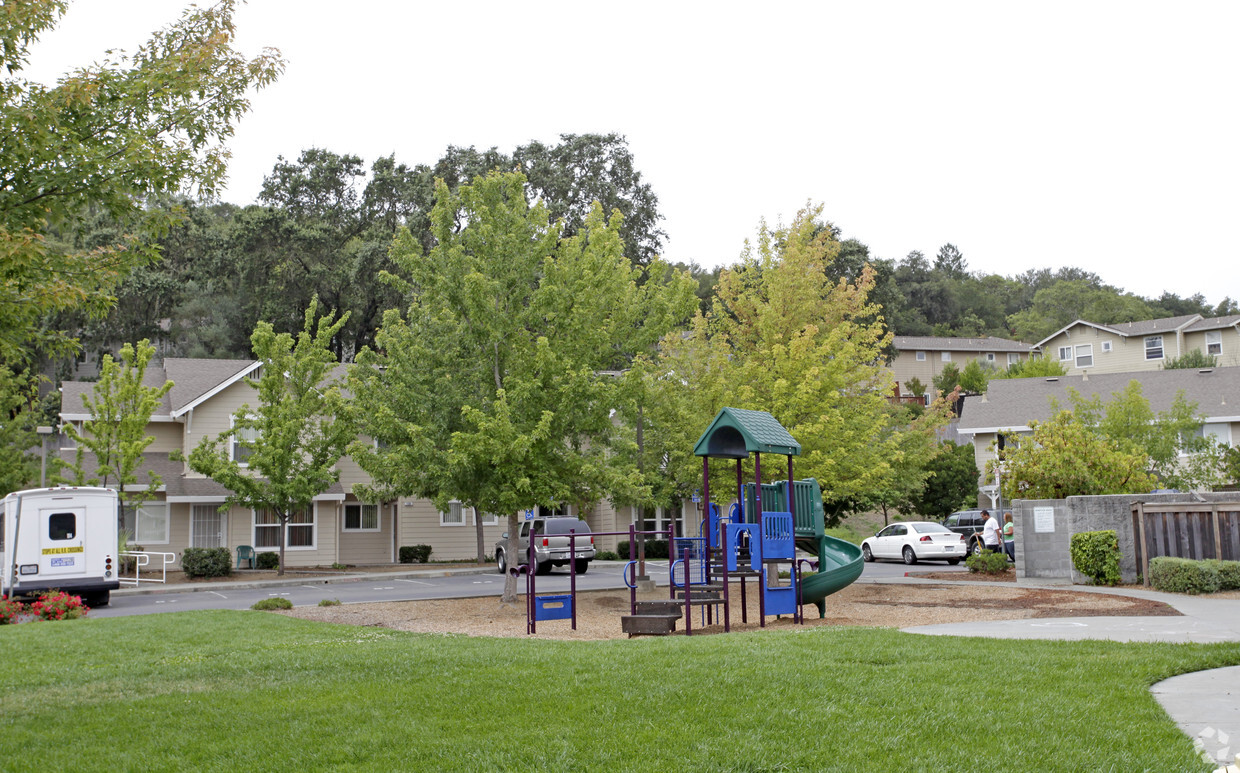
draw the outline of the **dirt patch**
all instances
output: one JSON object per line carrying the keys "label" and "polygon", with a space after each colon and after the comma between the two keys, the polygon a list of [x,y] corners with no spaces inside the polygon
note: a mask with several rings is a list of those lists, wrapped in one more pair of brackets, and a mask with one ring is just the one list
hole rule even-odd
{"label": "dirt patch", "polygon": [[[1179,615],[1172,607],[1158,602],[1115,595],[1062,590],[1030,589],[999,583],[991,585],[880,584],[857,583],[827,598],[825,618],[819,619],[815,607],[806,606],[806,625],[835,625],[896,627],[945,623],[1059,617]],[[507,637],[526,636],[524,596],[515,604],[501,605],[496,597],[387,603],[351,604],[332,607],[304,607],[281,613],[306,619],[366,626],[378,626],[407,631]],[[629,610],[628,591],[595,591],[578,593],[577,629],[573,631],[569,620],[539,621],[538,637],[574,640],[623,639],[619,618]],[[736,587],[731,615],[732,631],[758,631],[758,605],[751,597],[746,622],[742,622]],[[706,626],[699,613],[694,612],[694,634],[723,632],[718,622]],[[790,617],[767,618],[767,629],[779,629],[794,625]],[[638,598],[668,598],[665,591]]]}
{"label": "dirt patch", "polygon": [[1016,572],[1010,570],[993,574],[969,572],[907,572],[906,576],[915,578],[945,581],[955,581],[966,580],[972,582],[991,582],[1016,583]]}

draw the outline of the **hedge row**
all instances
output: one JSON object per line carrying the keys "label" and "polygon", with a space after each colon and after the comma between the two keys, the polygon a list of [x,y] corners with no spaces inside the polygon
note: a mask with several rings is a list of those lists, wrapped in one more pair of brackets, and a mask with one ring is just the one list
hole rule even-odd
{"label": "hedge row", "polygon": [[[669,549],[667,540],[645,540],[645,558],[650,559],[667,559],[669,556]],[[627,539],[618,543],[617,553],[619,556],[620,560],[630,560],[630,543]],[[637,558],[636,553],[631,558]]]}
{"label": "hedge row", "polygon": [[1193,595],[1240,589],[1240,561],[1199,560],[1171,557],[1157,557],[1150,560],[1150,582],[1152,587],[1160,591],[1182,593]]}
{"label": "hedge row", "polygon": [[427,563],[432,551],[432,546],[424,544],[408,546],[401,546],[399,549],[399,560],[401,564],[416,563]]}

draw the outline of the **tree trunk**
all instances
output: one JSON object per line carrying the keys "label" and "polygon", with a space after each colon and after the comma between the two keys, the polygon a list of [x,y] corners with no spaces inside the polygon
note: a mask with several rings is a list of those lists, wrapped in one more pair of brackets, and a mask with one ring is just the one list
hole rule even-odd
{"label": "tree trunk", "polygon": [[279,562],[277,576],[283,576],[285,571],[285,549],[287,524],[291,518],[291,513],[279,513],[278,520],[280,526],[278,538],[279,543]]}
{"label": "tree trunk", "polygon": [[[519,542],[519,522],[516,513],[510,513],[507,517],[508,526],[507,531],[508,537],[505,546],[505,554],[508,566],[508,570],[505,575],[503,593],[501,597],[501,603],[515,603],[517,599],[517,575],[511,570],[523,562],[525,557],[520,555],[518,548]],[[533,571],[534,567],[530,567],[528,571]]]}
{"label": "tree trunk", "polygon": [[482,565],[486,563],[486,548],[482,520],[482,514],[477,506],[473,507],[474,513],[477,559],[477,564]]}

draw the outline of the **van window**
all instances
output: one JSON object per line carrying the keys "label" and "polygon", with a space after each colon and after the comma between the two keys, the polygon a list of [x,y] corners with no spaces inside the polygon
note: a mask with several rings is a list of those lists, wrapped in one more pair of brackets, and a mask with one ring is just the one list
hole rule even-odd
{"label": "van window", "polygon": [[49,539],[54,540],[68,540],[73,539],[76,533],[76,517],[74,513],[54,513],[48,517],[48,525]]}

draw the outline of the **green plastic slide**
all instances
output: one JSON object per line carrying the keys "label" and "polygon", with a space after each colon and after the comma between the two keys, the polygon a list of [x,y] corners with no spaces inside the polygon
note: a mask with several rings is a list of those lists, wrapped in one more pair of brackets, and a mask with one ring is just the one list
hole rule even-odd
{"label": "green plastic slide", "polygon": [[824,535],[816,540],[798,540],[799,546],[819,556],[819,571],[812,573],[804,573],[801,577],[801,603],[815,603],[821,617],[826,614],[823,599],[853,583],[861,576],[864,566],[861,550],[858,546],[844,540]]}

